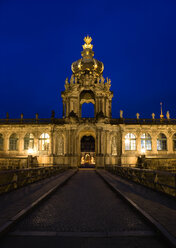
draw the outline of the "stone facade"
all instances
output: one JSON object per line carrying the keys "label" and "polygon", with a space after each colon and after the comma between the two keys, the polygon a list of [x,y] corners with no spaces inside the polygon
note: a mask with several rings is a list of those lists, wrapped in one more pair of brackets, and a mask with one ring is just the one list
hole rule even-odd
{"label": "stone facade", "polygon": [[[69,82],[68,77],[65,82],[65,91],[61,93],[63,100],[63,115],[62,119],[56,119],[53,112],[50,119],[39,119],[38,114],[35,119],[24,119],[22,114],[21,119],[17,120],[9,119],[8,114],[6,119],[0,121],[0,166],[18,164],[19,167],[53,164],[63,164],[76,167],[88,162],[94,164],[98,167],[102,167],[109,165],[135,166],[140,156],[144,155],[149,159],[155,158],[168,159],[176,159],[176,121],[170,119],[169,113],[166,120],[162,115],[160,119],[155,119],[154,113],[151,119],[140,119],[138,113],[135,119],[123,119],[123,111],[120,111],[120,119],[112,119],[111,114],[111,105],[113,94],[110,90],[112,80],[103,78],[103,71],[104,67],[103,63],[93,58],[94,54],[92,49],[91,38],[87,36],[83,45],[82,58],[72,64],[72,75]],[[82,118],[82,104],[91,102],[94,106],[94,118]]]}

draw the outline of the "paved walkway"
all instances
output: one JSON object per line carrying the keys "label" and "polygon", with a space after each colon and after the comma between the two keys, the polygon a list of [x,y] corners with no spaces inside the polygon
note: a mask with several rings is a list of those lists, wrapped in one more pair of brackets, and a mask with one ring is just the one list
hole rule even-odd
{"label": "paved walkway", "polygon": [[58,185],[71,175],[73,172],[72,170],[68,170],[57,175],[37,182],[18,189],[14,191],[4,194],[0,195],[0,230],[3,229],[4,225],[10,221],[15,216],[21,211],[26,208],[31,204],[41,197],[43,195],[53,188],[54,186]]}
{"label": "paved walkway", "polygon": [[0,244],[1,248],[11,247],[15,243],[17,248],[40,247],[44,248],[51,247],[76,247],[113,248],[117,247],[126,248],[128,247],[133,248],[157,248],[166,247],[156,239],[156,235],[151,228],[138,214],[113,192],[93,170],[81,170],[63,187],[56,191],[53,195],[27,216],[17,225],[7,239]]}
{"label": "paved walkway", "polygon": [[143,186],[114,175],[104,170],[99,170],[99,173],[103,175],[105,177],[115,186],[123,193],[129,198],[135,202],[141,208],[148,213],[168,230],[172,235],[176,237],[176,199],[174,199],[168,196],[152,190]]}

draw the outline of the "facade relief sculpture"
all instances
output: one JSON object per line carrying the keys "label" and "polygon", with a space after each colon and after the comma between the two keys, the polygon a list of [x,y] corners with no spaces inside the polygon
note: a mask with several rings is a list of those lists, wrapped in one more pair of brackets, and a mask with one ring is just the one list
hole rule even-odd
{"label": "facade relief sculpture", "polygon": [[111,147],[112,153],[112,155],[117,155],[117,137],[115,136],[112,137],[112,142],[111,146],[112,148]]}
{"label": "facade relief sculpture", "polygon": [[58,155],[64,155],[64,140],[63,136],[59,136],[58,141],[57,139],[58,145],[58,150],[57,151]]}

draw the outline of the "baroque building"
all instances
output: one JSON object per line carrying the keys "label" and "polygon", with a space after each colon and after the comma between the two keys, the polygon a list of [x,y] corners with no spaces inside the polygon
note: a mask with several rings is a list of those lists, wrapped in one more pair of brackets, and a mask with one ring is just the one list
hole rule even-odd
{"label": "baroque building", "polygon": [[[120,118],[114,119],[111,115],[111,106],[113,95],[111,89],[111,80],[103,77],[103,73],[104,67],[103,63],[94,58],[93,46],[91,37],[87,36],[84,40],[83,50],[81,53],[82,58],[71,64],[72,75],[70,80],[65,79],[65,91],[61,94],[63,101],[63,117],[59,119],[55,117],[53,111],[50,119],[40,119],[37,113],[35,119],[24,119],[22,113],[20,119],[9,119],[8,113],[6,119],[0,119],[0,166],[13,167],[25,167],[29,166],[55,164],[68,165],[74,167],[86,164],[90,164],[99,167],[103,167],[107,165],[135,166],[142,159],[148,161],[148,165],[153,161],[163,164],[176,163],[176,120],[170,119],[168,111],[165,119],[161,110],[160,119],[156,119],[153,113],[151,119],[140,119],[138,112],[135,119],[127,119],[123,118],[123,111],[120,111]],[[91,103],[94,107],[94,118],[82,118],[82,107],[84,103]]]}

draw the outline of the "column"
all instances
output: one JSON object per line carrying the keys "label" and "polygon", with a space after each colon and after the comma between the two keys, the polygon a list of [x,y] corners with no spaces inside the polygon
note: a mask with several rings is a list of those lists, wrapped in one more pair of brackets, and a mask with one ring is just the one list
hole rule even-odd
{"label": "column", "polygon": [[100,151],[100,155],[102,152],[101,139],[101,129],[99,132],[99,141]]}
{"label": "column", "polygon": [[173,153],[173,149],[172,136],[169,135],[167,138],[167,147],[168,153]]}
{"label": "column", "polygon": [[153,154],[157,154],[157,135],[151,135],[152,141],[152,152]]}
{"label": "column", "polygon": [[39,150],[38,143],[38,137],[36,138],[35,136],[34,138],[34,151],[38,152]]}
{"label": "column", "polygon": [[107,131],[105,131],[104,136],[104,142],[103,140],[104,144],[104,152],[106,156],[107,152]]}
{"label": "column", "polygon": [[111,147],[110,138],[110,134],[111,133],[107,132],[107,154],[110,154],[111,152]]}
{"label": "column", "polygon": [[52,154],[53,156],[53,130],[51,130],[50,135],[51,136],[50,139],[50,151],[49,151],[51,156]]}
{"label": "column", "polygon": [[136,136],[136,150],[140,155],[141,153],[141,145],[140,138],[141,134],[139,133],[137,133]]}
{"label": "column", "polygon": [[8,152],[9,150],[9,136],[10,135],[7,134],[3,135],[4,140],[4,144],[3,148],[5,152]]}
{"label": "column", "polygon": [[18,152],[20,153],[24,153],[24,142],[23,135],[20,134],[19,136],[18,145]]}

